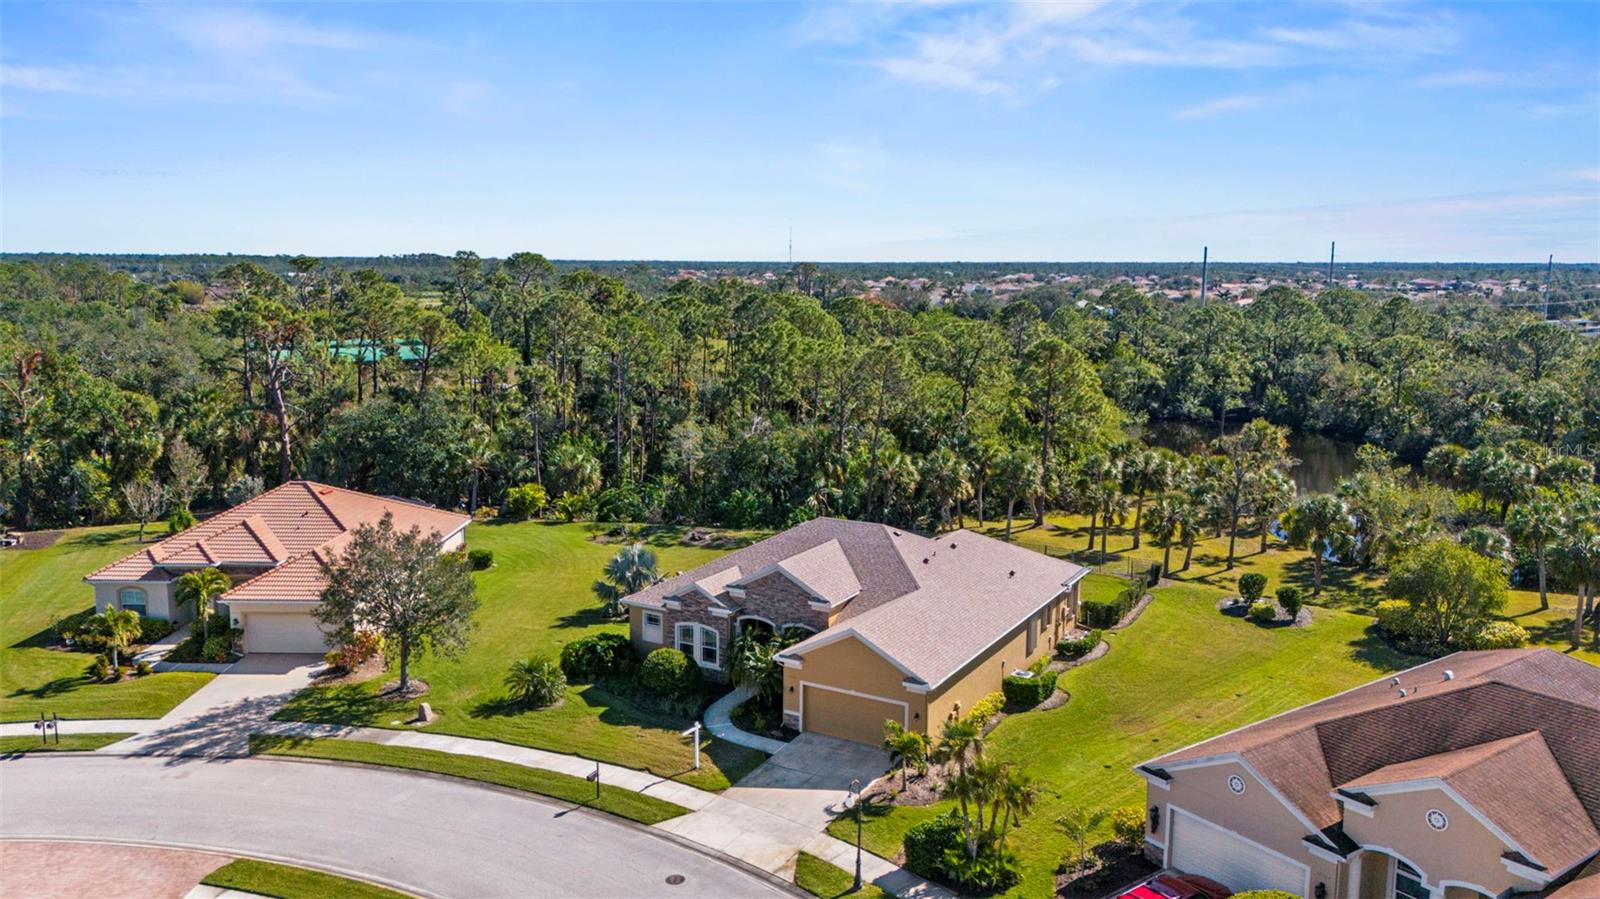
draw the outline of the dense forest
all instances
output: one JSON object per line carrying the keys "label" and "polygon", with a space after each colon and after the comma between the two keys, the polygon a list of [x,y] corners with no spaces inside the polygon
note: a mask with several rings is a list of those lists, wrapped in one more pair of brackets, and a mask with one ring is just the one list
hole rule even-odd
{"label": "dense forest", "polygon": [[1221,435],[1249,418],[1376,445],[1403,462],[1421,463],[1439,445],[1507,454],[1538,469],[1543,458],[1600,458],[1600,349],[1569,331],[1476,301],[1428,305],[1337,288],[1308,297],[1287,286],[1266,289],[1248,306],[1171,301],[1111,283],[1088,305],[1056,285],[1035,289],[1000,307],[904,308],[847,295],[824,300],[798,291],[795,277],[771,288],[735,280],[678,282],[555,265],[532,252],[491,262],[463,252],[424,291],[407,289],[405,278],[298,257],[283,275],[255,261],[232,261],[201,281],[135,276],[86,259],[0,263],[0,401],[4,518],[15,526],[38,527],[144,517],[136,507],[215,506],[293,476],[455,506],[497,505],[512,486],[538,483],[561,515],[775,527],[817,514],[853,515],[932,530],[965,513],[992,516],[1010,502],[1034,516],[1049,508],[1093,511],[1108,477],[1142,496],[1137,425],[1150,420],[1197,420]]}

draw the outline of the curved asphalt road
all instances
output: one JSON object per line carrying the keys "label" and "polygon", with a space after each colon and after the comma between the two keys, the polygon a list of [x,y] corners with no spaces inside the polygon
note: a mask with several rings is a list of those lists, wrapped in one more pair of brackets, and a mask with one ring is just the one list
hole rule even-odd
{"label": "curved asphalt road", "polygon": [[[262,759],[139,758],[83,755],[68,757],[26,757],[0,760],[0,836],[96,839],[206,848],[311,864],[428,895],[465,898],[545,896],[776,897],[794,894],[769,880],[665,838],[593,813],[567,810],[568,806],[456,781],[366,768]],[[671,874],[685,875],[680,886],[665,883]]]}

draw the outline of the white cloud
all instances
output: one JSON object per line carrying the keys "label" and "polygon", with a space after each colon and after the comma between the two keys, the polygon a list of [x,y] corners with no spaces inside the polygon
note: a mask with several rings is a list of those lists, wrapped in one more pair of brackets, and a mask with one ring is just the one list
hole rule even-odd
{"label": "white cloud", "polygon": [[1213,118],[1228,113],[1257,109],[1267,104],[1270,99],[1266,94],[1242,94],[1220,98],[1186,107],[1174,113],[1174,118],[1182,120],[1193,120]]}
{"label": "white cloud", "polygon": [[390,39],[366,31],[312,23],[304,19],[271,14],[246,6],[202,7],[186,5],[146,7],[155,21],[177,38],[197,50],[220,55],[259,55],[292,48],[353,51],[369,49]]}

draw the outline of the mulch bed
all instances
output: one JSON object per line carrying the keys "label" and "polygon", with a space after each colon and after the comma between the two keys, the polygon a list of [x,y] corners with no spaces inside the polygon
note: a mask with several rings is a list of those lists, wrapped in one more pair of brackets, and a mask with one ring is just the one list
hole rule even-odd
{"label": "mulch bed", "polygon": [[[1273,621],[1259,626],[1266,627],[1292,627],[1303,628],[1309,626],[1312,620],[1310,607],[1303,604],[1293,621],[1281,606],[1274,605],[1276,615]],[[1241,597],[1234,596],[1218,601],[1217,609],[1223,614],[1248,620],[1249,603],[1242,601]]]}
{"label": "mulch bed", "polygon": [[[1089,865],[1081,872],[1070,870],[1058,871],[1056,879],[1056,895],[1065,899],[1098,899],[1102,897],[1119,895],[1124,889],[1157,872],[1161,869],[1147,860],[1142,853],[1116,843],[1104,843],[1092,849],[1087,860]],[[1063,860],[1068,866],[1077,860],[1069,850],[1071,857]]]}
{"label": "mulch bed", "polygon": [[16,537],[18,541],[16,545],[3,548],[12,549],[28,549],[33,550],[47,548],[57,542],[65,532],[61,530],[46,530],[30,532],[13,532],[8,535]]}
{"label": "mulch bed", "polygon": [[351,672],[335,668],[323,668],[312,678],[316,686],[332,686],[365,682],[383,674],[386,669],[385,663],[381,656],[376,656]]}
{"label": "mulch bed", "polygon": [[403,702],[426,695],[431,688],[426,682],[414,677],[410,679],[409,688],[403,693],[399,689],[399,683],[398,679],[384,684],[377,693],[377,698],[392,702]]}

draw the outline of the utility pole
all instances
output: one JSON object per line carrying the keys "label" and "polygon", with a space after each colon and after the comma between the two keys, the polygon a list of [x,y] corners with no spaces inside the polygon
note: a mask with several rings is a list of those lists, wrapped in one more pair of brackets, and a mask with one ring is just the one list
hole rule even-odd
{"label": "utility pole", "polygon": [[1547,268],[1546,277],[1541,289],[1542,305],[1542,318],[1548,322],[1548,291],[1552,274],[1553,264],[1553,253],[1547,259]]}
{"label": "utility pole", "polygon": [[788,243],[788,264],[792,269],[793,263],[793,229],[791,224],[789,228]]}
{"label": "utility pole", "polygon": [[1334,281],[1334,264],[1336,241],[1330,241],[1330,253],[1327,280],[1329,288],[1333,287]]}
{"label": "utility pole", "polygon": [[1208,246],[1203,247],[1202,270],[1202,281],[1200,299],[1202,305],[1206,304],[1208,283]]}

